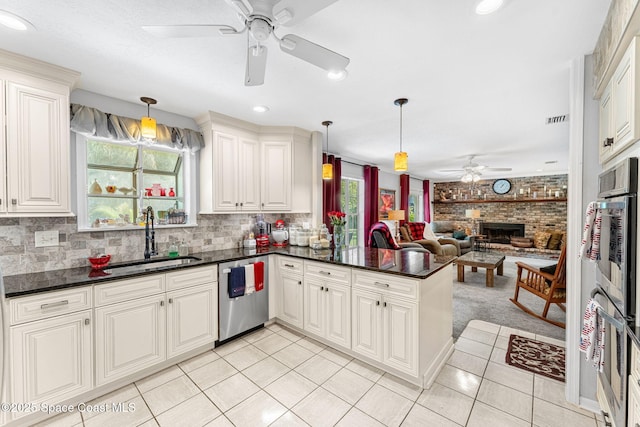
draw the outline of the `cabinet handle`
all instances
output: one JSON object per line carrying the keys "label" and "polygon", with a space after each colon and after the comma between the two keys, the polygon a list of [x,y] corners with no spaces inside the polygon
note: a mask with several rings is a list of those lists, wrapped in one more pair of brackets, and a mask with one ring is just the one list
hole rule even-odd
{"label": "cabinet handle", "polygon": [[640,387],[640,380],[637,381],[637,382]]}
{"label": "cabinet handle", "polygon": [[387,303],[385,301],[383,304],[384,307],[387,307]]}
{"label": "cabinet handle", "polygon": [[603,142],[603,146],[605,147],[609,147],[609,146],[613,145],[614,141],[614,139],[612,138],[606,138]]}
{"label": "cabinet handle", "polygon": [[238,207],[239,205],[238,201],[237,203],[236,201],[235,206]]}
{"label": "cabinet handle", "polygon": [[89,325],[90,324],[90,320],[91,319],[87,318],[84,320],[84,324],[86,325]]}
{"label": "cabinet handle", "polygon": [[319,272],[320,274],[331,275],[331,272],[324,271],[320,270]]}
{"label": "cabinet handle", "polygon": [[164,304],[164,300],[162,300],[161,302],[160,300],[160,305],[161,307],[164,306],[165,302]]}
{"label": "cabinet handle", "polygon": [[290,264],[284,264],[284,266],[290,268],[294,268],[294,265]]}
{"label": "cabinet handle", "polygon": [[298,284],[301,285],[302,285],[302,281],[298,281]]}
{"label": "cabinet handle", "polygon": [[374,284],[375,285],[377,286],[389,288],[391,286],[387,283],[384,283],[375,281]]}
{"label": "cabinet handle", "polygon": [[2,203],[2,199],[0,199],[0,206]]}
{"label": "cabinet handle", "polygon": [[261,203],[261,206],[264,207],[264,203],[265,202]]}
{"label": "cabinet handle", "polygon": [[69,304],[69,300],[63,300],[58,302],[42,304],[41,307],[42,310],[52,308],[63,306]]}
{"label": "cabinet handle", "polygon": [[379,306],[380,305],[380,301],[376,301],[376,306]]}
{"label": "cabinet handle", "polygon": [[325,292],[328,292],[329,290],[329,288],[327,287],[325,287]]}
{"label": "cabinet handle", "polygon": [[11,200],[12,205],[17,205],[17,199],[14,198],[12,199]]}
{"label": "cabinet handle", "polygon": [[241,202],[240,205],[240,207],[243,207],[243,202]]}
{"label": "cabinet handle", "polygon": [[168,301],[171,305],[173,303],[173,299],[171,298],[170,297]]}
{"label": "cabinet handle", "polygon": [[321,287],[320,290],[323,291],[324,289],[324,287]]}

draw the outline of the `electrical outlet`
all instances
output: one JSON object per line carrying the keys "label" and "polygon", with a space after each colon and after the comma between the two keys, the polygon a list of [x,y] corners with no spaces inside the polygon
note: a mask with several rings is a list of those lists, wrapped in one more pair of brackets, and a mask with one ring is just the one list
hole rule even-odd
{"label": "electrical outlet", "polygon": [[51,230],[47,231],[35,231],[35,247],[44,247],[59,246],[59,234],[58,230]]}

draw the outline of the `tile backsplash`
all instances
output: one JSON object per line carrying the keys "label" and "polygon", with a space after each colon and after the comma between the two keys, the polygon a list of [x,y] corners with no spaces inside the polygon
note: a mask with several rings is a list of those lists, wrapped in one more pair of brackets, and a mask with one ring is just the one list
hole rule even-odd
{"label": "tile backsplash", "polygon": [[[103,253],[112,255],[112,263],[143,258],[145,242],[145,234],[143,226],[138,230],[115,230],[88,232],[78,232],[76,217],[59,217],[41,218],[30,217],[26,218],[0,218],[0,271],[4,276],[85,266],[89,266],[86,257]],[[191,253],[233,248],[238,246],[244,235],[252,231],[255,223],[255,214],[222,214],[218,215],[198,215],[198,226],[185,228],[156,228],[156,237],[159,253],[165,256],[171,242],[184,240],[188,245]],[[35,247],[35,231],[57,230],[59,234],[59,246],[47,247]],[[264,214],[265,221],[274,222],[278,219],[283,219],[287,224],[307,222],[311,221],[311,214]]]}

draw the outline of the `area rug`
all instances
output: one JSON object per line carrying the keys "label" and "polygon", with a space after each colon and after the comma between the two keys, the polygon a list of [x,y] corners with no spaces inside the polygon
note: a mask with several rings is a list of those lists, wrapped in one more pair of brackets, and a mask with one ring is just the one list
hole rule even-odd
{"label": "area rug", "polygon": [[560,381],[565,382],[565,350],[563,347],[517,335],[512,334],[510,337],[506,357],[506,363],[524,370]]}

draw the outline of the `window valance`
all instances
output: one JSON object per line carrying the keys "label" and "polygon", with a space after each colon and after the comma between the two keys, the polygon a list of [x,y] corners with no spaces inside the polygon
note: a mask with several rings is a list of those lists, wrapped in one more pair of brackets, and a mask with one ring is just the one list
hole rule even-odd
{"label": "window valance", "polygon": [[[71,104],[71,116],[70,127],[72,131],[88,136],[110,139],[114,141],[134,143],[143,142],[140,127],[140,120],[105,113],[97,109],[77,104]],[[187,148],[193,152],[200,150],[204,145],[203,135],[198,131],[173,127],[157,124],[157,136],[154,143],[160,145],[181,149]]]}

